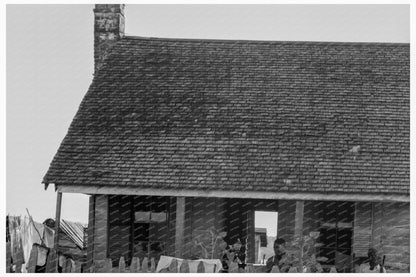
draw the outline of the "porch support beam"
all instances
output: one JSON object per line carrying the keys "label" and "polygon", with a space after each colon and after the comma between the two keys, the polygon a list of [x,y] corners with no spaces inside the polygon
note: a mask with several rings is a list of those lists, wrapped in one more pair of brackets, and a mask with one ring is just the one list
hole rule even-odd
{"label": "porch support beam", "polygon": [[87,234],[88,232],[87,241],[87,255],[86,272],[90,272],[90,270],[93,264],[94,256],[93,257],[94,251],[94,233],[95,225],[94,227],[95,219],[95,195],[91,195],[89,198],[89,210],[88,221],[88,225]]}
{"label": "porch support beam", "polygon": [[304,201],[296,201],[295,223],[295,227],[294,231],[296,239],[297,238],[302,238],[303,236],[303,230],[304,212]]}
{"label": "porch support beam", "polygon": [[62,196],[62,192],[58,191],[57,193],[56,208],[54,238],[54,250],[52,254],[51,252],[50,258],[51,256],[51,260],[47,268],[46,272],[49,272],[54,273],[58,272],[58,268],[59,264],[58,259],[59,241],[59,234],[61,215]]}
{"label": "porch support beam", "polygon": [[176,210],[175,231],[175,257],[181,258],[183,256],[184,248],[184,243],[185,217],[185,197],[177,197],[176,206]]}
{"label": "porch support beam", "polygon": [[240,198],[269,199],[292,200],[328,201],[379,202],[410,202],[410,198],[409,194],[380,194],[370,193],[336,193],[338,192],[328,193],[298,192],[277,192],[257,191],[233,190],[235,191],[215,190],[191,190],[178,188],[174,189],[164,189],[144,188],[132,186],[103,186],[63,185],[57,185],[58,190],[62,192],[74,193],[97,194],[113,194],[136,195],[174,196],[183,197],[208,197],[231,198]]}
{"label": "porch support beam", "polygon": [[[295,227],[294,231],[295,239],[300,239],[298,240],[302,243],[300,244],[303,245],[303,231],[304,211],[304,201],[296,201],[295,223]],[[299,256],[299,260],[302,261],[303,253],[303,247],[301,247],[298,254]],[[300,265],[298,269],[298,272],[302,272],[302,265]]]}
{"label": "porch support beam", "polygon": [[59,236],[59,229],[61,217],[61,212],[62,196],[62,192],[59,192],[58,190],[57,195],[56,208],[55,225],[55,229],[54,244],[54,248],[56,252],[58,252]]}
{"label": "porch support beam", "polygon": [[247,221],[248,219],[247,226],[247,232],[248,236],[247,243],[248,254],[247,261],[249,263],[254,263],[256,262],[255,251],[254,252],[255,246],[255,212],[254,207],[249,210],[247,214],[248,216]]}

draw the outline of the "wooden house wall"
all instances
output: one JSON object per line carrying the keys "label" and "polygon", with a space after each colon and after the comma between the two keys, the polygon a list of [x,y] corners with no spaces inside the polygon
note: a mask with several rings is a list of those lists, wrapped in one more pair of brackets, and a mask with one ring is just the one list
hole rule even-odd
{"label": "wooden house wall", "polygon": [[[112,259],[114,264],[117,264],[120,257],[123,256],[128,265],[133,255],[146,255],[138,250],[140,243],[144,241],[161,242],[162,246],[161,249],[164,255],[171,255],[173,250],[172,247],[173,242],[171,238],[174,237],[174,219],[172,216],[171,200],[176,200],[169,197],[143,196],[109,195],[108,228],[108,256]],[[165,212],[167,216],[166,221],[161,222],[143,223],[135,223],[135,211],[161,212]]]}
{"label": "wooden house wall", "polygon": [[373,230],[373,203],[369,202],[357,202],[355,206],[354,227],[353,248],[353,252],[357,258],[360,257],[367,257],[367,253],[372,244],[372,240],[373,236],[372,232]]}
{"label": "wooden house wall", "polygon": [[379,202],[375,203],[357,203],[354,232],[354,252],[358,258],[367,256],[368,247],[373,247],[377,249],[381,255],[386,255],[386,265],[401,270],[407,270],[410,262],[410,207],[409,203],[383,203]]}
{"label": "wooden house wall", "polygon": [[372,243],[381,253],[386,255],[386,265],[405,272],[409,270],[410,260],[410,203],[374,203],[373,208],[374,217],[373,218],[373,238]]}
{"label": "wooden house wall", "polygon": [[[108,195],[94,195],[94,213],[89,213],[94,222],[93,236],[91,245],[87,246],[89,252],[91,252],[91,261],[87,266],[94,266],[97,273],[98,272],[105,272],[105,260],[108,256],[108,224],[109,204]],[[91,222],[91,220],[88,221]]]}
{"label": "wooden house wall", "polygon": [[132,254],[132,248],[131,244],[132,238],[132,205],[133,197],[125,195],[110,195],[108,201],[109,199],[108,226],[108,255],[113,261],[117,265],[119,258],[123,256],[128,263],[130,259]]}
{"label": "wooden house wall", "polygon": [[277,236],[284,239],[288,242],[294,239],[295,229],[295,221],[296,205],[296,201],[292,200],[279,200],[278,212],[278,227]]}
{"label": "wooden house wall", "polygon": [[[357,257],[365,257],[369,248],[373,247],[377,249],[380,255],[386,255],[386,265],[398,270],[408,271],[410,260],[410,210],[409,203],[365,202],[348,202],[354,205],[353,227],[352,238],[352,252]],[[280,200],[279,205],[278,236],[283,238],[287,241],[293,240],[295,233],[295,223],[296,201]],[[307,235],[311,231],[318,231],[322,221],[322,207],[327,206],[329,202],[317,201],[304,201],[303,235]],[[335,204],[340,202],[331,202]]]}

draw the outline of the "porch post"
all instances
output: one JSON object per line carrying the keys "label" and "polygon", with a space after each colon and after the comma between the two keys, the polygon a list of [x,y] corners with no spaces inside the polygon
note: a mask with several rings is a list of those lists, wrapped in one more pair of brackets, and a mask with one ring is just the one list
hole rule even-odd
{"label": "porch post", "polygon": [[96,195],[95,198],[94,235],[93,242],[94,240],[93,259],[93,264],[95,268],[95,272],[105,272],[105,260],[108,255],[108,212],[109,206],[108,195]]}
{"label": "porch post", "polygon": [[50,255],[56,260],[52,260],[50,264],[49,270],[53,272],[58,272],[58,268],[59,264],[58,259],[59,235],[59,230],[61,215],[61,214],[62,192],[57,192],[56,209],[55,223],[54,246],[54,251],[55,255]]}
{"label": "porch post", "polygon": [[182,257],[183,253],[184,241],[185,219],[185,197],[177,197],[176,206],[176,211],[175,232],[175,257],[180,258]]}
{"label": "porch post", "polygon": [[59,229],[61,213],[62,194],[61,192],[57,192],[56,212],[55,221],[55,229],[54,244],[54,248],[56,252],[58,251],[59,235]]}
{"label": "porch post", "polygon": [[91,195],[89,198],[89,207],[88,224],[87,235],[88,233],[87,240],[87,259],[86,268],[85,272],[90,272],[91,267],[93,264],[94,256],[93,258],[94,244],[94,232],[95,212],[95,195]]}
{"label": "porch post", "polygon": [[[304,211],[304,201],[296,201],[295,223],[295,229],[294,231],[295,239],[299,239],[302,243],[303,239],[303,231]],[[300,250],[299,255],[299,259],[302,260],[303,254],[303,246]],[[298,272],[302,272],[302,263],[300,263],[300,265],[298,269]]]}
{"label": "porch post", "polygon": [[304,211],[304,201],[296,201],[295,223],[295,229],[294,234],[295,232],[295,238],[302,238],[303,227]]}
{"label": "porch post", "polygon": [[256,258],[255,253],[255,213],[254,208],[252,208],[248,211],[247,216],[247,221],[248,219],[247,226],[247,252],[248,254],[246,258],[248,263],[255,263]]}

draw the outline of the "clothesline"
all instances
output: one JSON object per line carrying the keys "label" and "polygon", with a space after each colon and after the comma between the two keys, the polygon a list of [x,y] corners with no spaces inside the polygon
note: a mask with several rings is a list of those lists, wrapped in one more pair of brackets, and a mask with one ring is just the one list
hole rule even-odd
{"label": "clothesline", "polygon": [[[54,238],[55,230],[49,227],[45,224],[39,223],[34,221],[28,210],[27,211],[28,215],[22,216],[7,216],[8,238],[10,256],[16,268],[16,272],[20,272],[27,273],[27,266],[29,261],[33,246],[37,244],[38,245],[46,248],[53,249],[54,245]],[[83,236],[79,233],[82,232],[84,227],[80,224],[75,225],[75,227],[72,227],[75,223],[63,221],[66,228],[61,228],[75,244],[82,250],[83,248]],[[42,259],[44,253],[37,247],[39,254],[38,256]]]}

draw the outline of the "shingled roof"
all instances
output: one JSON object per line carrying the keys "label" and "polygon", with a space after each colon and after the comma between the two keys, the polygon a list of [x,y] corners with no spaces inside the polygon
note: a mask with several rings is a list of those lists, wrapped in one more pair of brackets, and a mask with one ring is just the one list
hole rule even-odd
{"label": "shingled roof", "polygon": [[60,185],[88,185],[129,186],[141,188],[279,192],[316,192],[394,194],[409,195],[409,85],[409,44],[242,41],[167,39],[124,37],[113,47],[93,81],[43,181]]}

